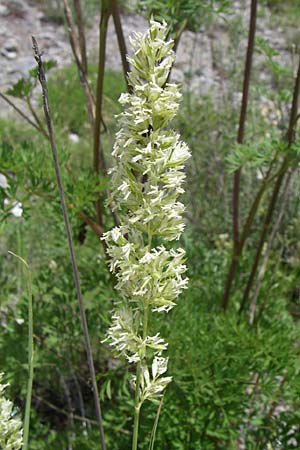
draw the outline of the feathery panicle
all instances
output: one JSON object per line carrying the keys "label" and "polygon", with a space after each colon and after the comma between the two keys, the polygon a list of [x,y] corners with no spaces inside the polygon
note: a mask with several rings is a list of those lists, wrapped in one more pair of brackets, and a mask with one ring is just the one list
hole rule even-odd
{"label": "feathery panicle", "polygon": [[[183,213],[184,206],[177,198],[184,192],[183,185],[185,180],[184,163],[190,156],[188,148],[177,133],[168,127],[177,112],[180,95],[177,85],[165,83],[174,60],[173,41],[166,41],[167,27],[165,23],[161,24],[152,20],[148,31],[144,35],[137,33],[130,40],[135,54],[129,60],[133,69],[127,78],[133,90],[131,94],[122,94],[119,101],[125,109],[119,117],[120,130],[117,134],[113,152],[116,162],[111,170],[112,178],[112,205],[119,211],[121,225],[104,234],[110,258],[110,270],[115,274],[117,282],[116,289],[120,292],[122,300],[120,309],[114,312],[112,324],[108,331],[107,341],[118,355],[123,355],[130,363],[138,363],[138,375],[133,380],[133,384],[138,391],[138,408],[147,399],[155,399],[161,395],[171,378],[163,376],[167,370],[168,358],[162,356],[168,345],[158,334],[148,337],[147,328],[149,311],[156,312],[167,312],[175,306],[178,295],[187,287],[186,268],[184,261],[185,253],[183,249],[168,249],[161,243],[179,239],[184,227]],[[154,240],[161,244],[153,248]],[[146,364],[152,361],[150,368]]]}
{"label": "feathery panicle", "polygon": [[18,417],[14,417],[13,410],[13,403],[9,400],[4,397],[4,392],[7,385],[1,384],[3,374],[0,373],[0,449],[7,450],[19,450],[22,446],[22,437],[23,433],[22,428],[22,422]]}

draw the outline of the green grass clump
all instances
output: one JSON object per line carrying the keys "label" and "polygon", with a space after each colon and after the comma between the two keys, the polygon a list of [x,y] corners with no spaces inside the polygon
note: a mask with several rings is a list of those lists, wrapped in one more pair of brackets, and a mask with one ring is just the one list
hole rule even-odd
{"label": "green grass clump", "polygon": [[[54,123],[59,127],[87,138],[90,131],[85,96],[83,89],[80,85],[78,71],[75,65],[71,64],[53,73],[49,78],[48,85],[50,102],[52,109]],[[126,88],[125,82],[123,74],[109,70],[105,72],[104,81],[104,92],[103,105],[104,115],[103,119],[111,132],[113,131],[115,122],[114,115],[120,112],[120,108],[117,101],[120,95]],[[89,65],[89,76],[94,92],[96,91],[97,69],[97,65]],[[57,108],[53,105],[60,105]]]}

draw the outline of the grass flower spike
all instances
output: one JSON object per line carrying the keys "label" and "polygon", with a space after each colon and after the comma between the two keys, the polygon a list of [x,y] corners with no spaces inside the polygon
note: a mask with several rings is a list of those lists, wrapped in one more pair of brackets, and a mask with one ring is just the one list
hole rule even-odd
{"label": "grass flower spike", "polygon": [[173,41],[166,41],[167,33],[167,26],[150,20],[150,29],[144,35],[137,33],[130,39],[134,52],[133,58],[129,58],[132,70],[128,77],[132,90],[132,94],[122,94],[119,101],[124,107],[124,111],[119,118],[120,130],[117,135],[113,153],[116,160],[115,168],[111,169],[113,190],[112,195],[112,203],[120,214],[120,226],[104,234],[110,258],[110,270],[115,274],[117,281],[116,288],[122,297],[120,309],[114,312],[112,325],[108,331],[107,340],[119,355],[123,355],[130,363],[137,364],[137,371],[133,381],[136,390],[135,401],[135,417],[133,450],[137,445],[137,433],[140,407],[146,399],[153,400],[160,396],[172,377],[166,377],[168,358],[162,355],[167,348],[167,344],[158,332],[152,336],[147,335],[150,312],[168,312],[176,303],[176,298],[187,286],[187,279],[184,275],[186,268],[184,263],[185,253],[182,249],[167,249],[165,244],[169,241],[178,240],[184,228],[183,212],[184,206],[177,197],[184,192],[182,185],[185,179],[184,164],[190,155],[187,145],[180,140],[180,136],[168,127],[177,112],[180,95],[176,84],[165,83],[174,60]]}
{"label": "grass flower spike", "polygon": [[3,374],[0,373],[0,449],[7,450],[19,450],[22,446],[22,423],[20,419],[13,417],[13,406],[12,402],[4,397],[4,393],[6,385],[1,384]]}

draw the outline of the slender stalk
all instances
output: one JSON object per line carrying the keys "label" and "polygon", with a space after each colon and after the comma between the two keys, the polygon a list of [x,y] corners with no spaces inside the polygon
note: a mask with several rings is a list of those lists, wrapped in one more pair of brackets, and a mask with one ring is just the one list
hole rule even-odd
{"label": "slender stalk", "polygon": [[[75,372],[72,369],[72,377],[77,391],[77,395],[79,404],[79,408],[81,413],[81,417],[85,417],[86,415],[85,409],[82,392],[81,387]],[[88,421],[84,421],[83,424],[85,428],[89,428],[90,430],[90,425]]]}
{"label": "slender stalk", "polygon": [[[251,70],[255,36],[256,26],[257,0],[251,0],[251,6],[249,30],[247,52],[244,73],[243,90],[238,132],[237,141],[240,145],[243,142],[248,102],[250,81]],[[238,247],[239,233],[239,199],[240,185],[241,169],[239,168],[234,174],[233,203],[233,234],[234,248],[236,253]]]}
{"label": "slender stalk", "polygon": [[155,442],[157,428],[160,415],[163,404],[164,398],[164,394],[163,394],[160,401],[155,419],[153,427],[150,438],[149,450],[154,450],[154,446]]}
{"label": "slender stalk", "polygon": [[[139,425],[140,410],[141,406],[140,399],[140,387],[142,374],[141,365],[141,361],[139,361],[137,366],[136,375],[136,389],[135,393],[134,414],[133,439],[132,440],[132,450],[137,450],[138,439]],[[147,335],[148,326],[149,312],[149,304],[145,302],[144,306],[143,325],[143,340],[145,340]],[[149,253],[151,250],[152,236],[148,231],[148,247]]]}
{"label": "slender stalk", "polygon": [[[34,398],[40,402],[41,402],[47,406],[54,411],[55,411],[67,417],[69,412],[65,410],[58,407],[52,403],[40,396],[34,394]],[[88,423],[90,425],[98,425],[97,421],[86,417],[74,414],[73,416],[74,420],[77,420],[84,423]]]}
{"label": "slender stalk", "polygon": [[254,322],[257,299],[266,270],[271,251],[272,245],[283,216],[288,198],[289,189],[289,185],[292,174],[291,170],[286,176],[284,184],[282,197],[280,205],[280,210],[276,221],[272,229],[267,245],[267,249],[264,255],[263,262],[260,270],[258,276],[257,282],[254,291],[249,310],[249,322],[251,326]]}
{"label": "slender stalk", "polygon": [[[266,177],[267,183],[263,183],[262,187],[258,192],[248,215],[239,244],[232,258],[231,263],[227,277],[223,296],[221,304],[221,308],[225,311],[227,309],[232,285],[242,252],[245,243],[248,237],[251,225],[252,225],[254,218],[262,197],[268,185],[275,179],[281,178],[281,182],[287,169],[286,160],[284,160],[278,172],[270,178],[268,180],[268,177],[274,164],[276,159],[276,154]],[[298,95],[300,83],[300,59],[295,84],[291,111],[289,125],[287,135],[288,147],[293,143],[295,131],[294,130],[298,115]]]}
{"label": "slender stalk", "polygon": [[[282,173],[279,175],[275,184],[273,192],[263,226],[261,235],[250,274],[248,280],[240,306],[239,312],[241,313],[244,309],[246,304],[255,278],[259,263],[264,243],[269,231],[273,215],[282,183],[284,179],[285,174],[289,167],[289,161],[287,155],[282,164]],[[295,126],[297,121],[298,111],[298,100],[300,88],[300,57],[295,83],[291,111],[289,125],[287,133],[288,148],[293,144],[295,137]]]}
{"label": "slender stalk", "polygon": [[136,377],[136,389],[135,393],[134,412],[134,420],[133,433],[132,446],[132,450],[137,450],[138,438],[139,425],[140,409],[140,391],[141,369],[141,362],[139,362],[137,366]]}
{"label": "slender stalk", "polygon": [[291,111],[289,125],[288,129],[287,136],[288,145],[291,146],[293,143],[295,139],[295,128],[298,118],[298,104],[299,100],[300,82],[300,57],[299,59],[297,73],[295,81]]}
{"label": "slender stalk", "polygon": [[74,57],[75,57],[75,61],[80,71],[80,72],[84,72],[84,68],[81,59],[81,51],[78,37],[75,28],[75,23],[73,18],[73,14],[69,3],[69,0],[63,0],[65,17],[68,27],[69,37],[70,43]]}
{"label": "slender stalk", "polygon": [[89,225],[91,228],[99,238],[102,237],[103,233],[103,228],[95,222],[88,216],[82,211],[81,212],[80,210],[79,215],[87,225]]}
{"label": "slender stalk", "polygon": [[[223,296],[221,304],[221,308],[226,311],[229,301],[230,294],[232,286],[236,271],[238,267],[244,246],[248,237],[257,211],[264,194],[270,183],[274,178],[274,177],[269,178],[273,165],[275,158],[270,166],[268,173],[252,204],[247,217],[239,243],[238,248],[233,250],[234,252],[227,277]],[[281,171],[277,172],[281,174]]]}
{"label": "slender stalk", "polygon": [[[259,242],[255,257],[251,272],[244,292],[239,311],[241,313],[243,310],[247,301],[258,266],[261,254],[262,249],[270,226],[273,214],[282,183],[284,178],[285,172],[283,171],[278,178],[275,184],[274,188],[270,202],[265,220],[263,226],[263,228]],[[287,169],[287,163],[285,159],[284,165]]]}
{"label": "slender stalk", "polygon": [[[64,0],[64,5],[65,15],[68,25],[70,43],[78,70],[81,83],[85,93],[88,113],[93,134],[95,134],[95,100],[88,78],[88,73],[86,47],[84,28],[81,5],[79,0],[73,0],[77,18],[78,32],[78,37],[75,28],[75,24],[73,18],[72,11],[69,4],[69,0]],[[120,20],[117,9],[115,11],[116,28],[122,57],[127,63],[126,56],[126,48]],[[102,231],[100,235],[93,225],[92,228],[100,237],[103,232],[103,222],[100,198],[95,202],[98,224]],[[97,118],[97,122],[100,118],[100,128],[102,122],[103,129],[108,133],[108,130],[104,122],[101,111],[100,114]],[[118,226],[118,218],[116,213],[111,210],[115,225]],[[103,171],[105,171],[104,155],[100,159],[104,164],[99,163]],[[100,129],[99,130],[99,149],[100,155],[102,154],[100,136]],[[101,37],[99,47],[105,42],[106,38]],[[88,225],[92,224],[97,225],[92,220],[88,218]],[[101,59],[105,61],[105,48],[103,54],[99,60]],[[101,95],[101,101],[97,101],[102,104],[103,92]],[[109,196],[109,191],[106,189],[106,195]],[[98,172],[94,163],[94,169],[98,174]],[[105,251],[104,241],[101,241]],[[113,2],[111,2],[111,8],[113,8]],[[127,62],[128,71],[129,70],[129,66]],[[104,66],[102,70],[104,74]]]}
{"label": "slender stalk", "polygon": [[[187,23],[187,19],[184,19],[180,24],[176,33],[174,40],[173,52],[174,50],[175,54],[178,48],[181,37],[186,27]],[[166,82],[166,84],[169,83],[171,75],[172,69],[172,67],[169,73]]]}
{"label": "slender stalk", "polygon": [[20,108],[16,105],[4,94],[0,92],[0,97],[14,109],[20,116],[38,131],[41,132],[41,131],[37,124],[30,119]]}
{"label": "slender stalk", "polygon": [[[140,387],[142,374],[141,363],[140,361],[137,366],[136,377],[136,389],[135,393],[134,416],[133,436],[132,445],[132,450],[137,450],[138,437],[139,427],[139,421],[141,404],[140,401]],[[148,325],[149,309],[149,305],[145,303],[144,307],[143,328],[143,340],[145,340],[147,333]]]}
{"label": "slender stalk", "polygon": [[49,137],[47,131],[46,131],[42,122],[38,116],[35,110],[29,97],[27,97],[26,100],[26,102],[31,113],[35,121],[39,128],[39,130],[45,137],[45,138],[49,140]]}
{"label": "slender stalk", "polygon": [[112,15],[114,22],[115,29],[117,37],[122,64],[124,76],[126,83],[128,92],[132,92],[132,89],[128,82],[127,74],[129,73],[130,69],[129,64],[126,57],[127,53],[126,44],[121,23],[117,0],[111,0],[111,5]]}
{"label": "slender stalk", "polygon": [[77,21],[78,35],[81,54],[81,58],[82,64],[85,74],[88,74],[88,64],[86,48],[86,43],[84,25],[84,21],[83,17],[81,4],[80,0],[73,0],[74,7],[76,15]]}
{"label": "slender stalk", "polygon": [[95,103],[93,95],[89,81],[88,82],[87,71],[85,67],[85,63],[82,59],[82,51],[80,41],[80,37],[78,38],[75,28],[75,24],[73,19],[73,15],[68,0],[63,0],[64,4],[64,10],[66,19],[68,26],[69,38],[72,51],[78,70],[81,83],[83,87],[86,98],[88,114],[92,128],[94,127]]}
{"label": "slender stalk", "polygon": [[91,346],[87,322],[83,300],[81,291],[80,280],[75,253],[71,230],[62,182],[59,164],[56,144],[52,124],[49,106],[47,85],[41,56],[36,39],[32,37],[34,53],[38,66],[38,75],[42,90],[43,96],[43,105],[50,141],[56,176],[59,193],[66,231],[72,265],[72,267],[80,312],[80,318],[84,336],[88,362],[93,389],[94,398],[96,413],[100,435],[100,441],[102,450],[106,450],[102,416],[97,384]]}
{"label": "slender stalk", "polygon": [[[78,23],[78,29],[79,37],[77,37],[71,8],[68,0],[64,0],[64,5],[65,15],[69,29],[69,36],[71,48],[77,65],[81,83],[84,89],[87,103],[87,107],[93,134],[95,133],[95,100],[87,76],[87,65],[85,68],[85,60],[87,60],[85,44],[85,37],[83,25],[83,21],[80,2],[79,0],[74,0],[74,6],[76,11]],[[83,219],[93,230],[100,238],[103,233],[103,222],[100,198],[95,203],[98,224],[96,223],[84,213],[80,211],[80,215]],[[106,129],[100,110],[100,116],[97,117],[97,122],[100,117],[100,125],[103,124],[104,129]],[[116,213],[112,213],[116,226],[118,222]],[[101,240],[104,250],[106,251],[105,241]],[[94,169],[98,174],[100,171],[100,167],[98,171],[94,163]],[[99,45],[100,46],[103,39],[101,38]],[[102,93],[101,95],[101,105],[102,103]],[[104,60],[105,58],[105,49],[104,51]],[[107,190],[107,197],[109,194]]]}
{"label": "slender stalk", "polygon": [[[101,131],[102,108],[103,96],[103,89],[105,65],[106,42],[108,21],[111,13],[111,8],[108,0],[103,0],[101,4],[101,12],[99,36],[99,52],[98,71],[97,84],[96,105],[94,131],[94,146],[93,150],[94,160],[94,171],[98,174],[101,172],[105,173],[106,167],[100,135]],[[96,202],[97,219],[100,226],[103,226],[101,203],[100,198]]]}
{"label": "slender stalk", "polygon": [[[221,304],[221,308],[225,311],[228,307],[229,297],[236,270],[238,266],[240,257],[251,226],[260,202],[266,188],[264,184],[258,192],[255,198],[247,218],[246,223],[243,229],[243,234],[239,243],[239,199],[240,185],[241,169],[239,169],[234,173],[233,202],[233,241],[234,245],[233,250],[233,255],[226,282],[223,296]],[[245,63],[242,100],[240,114],[237,141],[239,144],[243,143],[249,93],[250,79],[255,36],[256,26],[257,4],[257,0],[252,0],[251,5],[249,29],[247,51]]]}
{"label": "slender stalk", "polygon": [[[278,251],[275,256],[274,261],[275,265],[269,280],[268,282],[269,286],[272,286],[274,282],[274,278],[276,277],[276,273],[278,273],[278,269],[281,263],[281,257],[283,250],[284,252],[285,244],[285,239],[284,239]],[[268,298],[268,294],[266,297],[265,295],[256,313],[256,318],[255,316],[256,323],[259,323],[263,314],[264,310],[265,310]]]}
{"label": "slender stalk", "polygon": [[28,282],[29,299],[28,308],[28,316],[29,320],[28,325],[28,358],[29,374],[27,388],[26,405],[25,409],[24,432],[24,441],[23,450],[27,450],[28,446],[29,433],[30,421],[30,415],[32,396],[32,392],[34,369],[34,352],[33,329],[33,308],[32,285],[31,274],[30,269],[28,265],[26,265],[27,270]]}
{"label": "slender stalk", "polygon": [[188,20],[186,19],[184,19],[181,23],[177,30],[176,35],[174,39],[174,45],[173,50],[176,54],[176,52],[178,48],[181,37],[183,33],[186,28]]}
{"label": "slender stalk", "polygon": [[[18,298],[20,294],[21,294],[23,282],[23,272],[24,274],[23,268],[23,264],[19,264],[18,270],[17,287],[17,292]],[[22,236],[21,229],[22,224],[20,222],[20,225],[18,226],[16,231],[17,235],[17,254],[23,254]]]}
{"label": "slender stalk", "polygon": [[68,450],[73,450],[74,432],[74,414],[72,400],[71,393],[67,382],[62,374],[60,376],[60,383],[64,392],[68,410],[68,425],[71,429],[67,431],[68,443]]}
{"label": "slender stalk", "polygon": [[27,262],[21,257],[13,252],[7,252],[19,259],[23,263],[26,268],[27,274],[27,284],[29,297],[28,302],[28,375],[27,390],[25,411],[23,431],[23,443],[22,450],[27,450],[28,448],[29,433],[30,423],[30,416],[32,396],[32,392],[34,369],[34,351],[33,328],[33,306],[32,283],[31,271]]}
{"label": "slender stalk", "polygon": [[105,172],[106,167],[103,152],[101,145],[100,133],[101,131],[102,106],[103,100],[103,87],[105,67],[105,62],[106,42],[108,21],[111,13],[111,9],[108,0],[102,0],[101,11],[100,28],[99,37],[99,51],[98,72],[97,83],[96,106],[96,111],[94,133],[94,168],[95,172],[99,173],[101,171]]}

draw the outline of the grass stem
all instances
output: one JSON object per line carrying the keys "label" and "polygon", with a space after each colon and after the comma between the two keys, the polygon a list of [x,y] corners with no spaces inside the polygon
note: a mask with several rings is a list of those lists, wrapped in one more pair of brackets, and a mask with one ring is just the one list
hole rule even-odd
{"label": "grass stem", "polygon": [[29,297],[28,298],[28,376],[27,389],[25,410],[23,430],[23,443],[22,450],[27,450],[28,448],[29,435],[30,421],[30,416],[32,396],[32,392],[34,369],[34,351],[33,328],[33,306],[32,283],[31,271],[27,262],[20,256],[16,254],[9,250],[8,253],[19,259],[23,264],[26,268],[27,274],[27,284]]}
{"label": "grass stem", "polygon": [[50,141],[56,176],[65,226],[70,253],[75,284],[80,312],[80,317],[85,341],[85,345],[90,373],[93,388],[94,400],[100,436],[100,442],[102,450],[106,450],[102,415],[94,364],[86,316],[81,289],[79,273],[76,259],[74,246],[66,204],[59,163],[57,150],[50,112],[49,105],[47,84],[40,51],[36,40],[33,36],[32,38],[34,53],[38,66],[38,75],[42,90],[43,98],[43,105]]}

